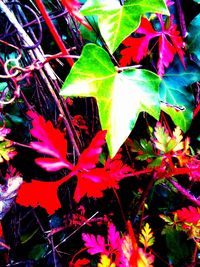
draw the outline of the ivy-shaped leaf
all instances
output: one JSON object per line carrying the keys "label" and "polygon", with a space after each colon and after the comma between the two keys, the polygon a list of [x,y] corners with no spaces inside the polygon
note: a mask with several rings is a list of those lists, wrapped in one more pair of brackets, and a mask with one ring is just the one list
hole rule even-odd
{"label": "ivy-shaped leaf", "polygon": [[66,96],[89,97],[95,97],[98,105],[101,125],[103,130],[107,130],[107,142],[111,157],[115,155],[120,147],[129,135],[133,128],[140,112],[145,111],[158,120],[160,112],[160,105],[158,89],[160,82],[159,76],[147,70],[135,69],[118,73],[109,56],[105,50],[93,44],[88,44],[83,49],[81,57],[74,65],[64,83],[61,91],[61,95]]}
{"label": "ivy-shaped leaf", "polygon": [[[199,32],[200,26],[200,14],[198,14],[191,22],[188,28],[188,47],[190,52],[195,54],[199,61],[200,59],[200,30]],[[198,1],[199,2],[200,4],[200,1]]]}
{"label": "ivy-shaped leaf", "polygon": [[167,8],[164,0],[151,0],[151,2],[147,0],[126,0],[123,7],[118,0],[88,0],[84,5],[81,10],[82,14],[86,16],[91,15],[98,15],[98,22],[100,31],[111,53],[113,53],[124,39],[130,35],[134,30],[136,30],[140,23],[141,16],[148,12],[156,13],[160,13],[165,15],[169,15],[169,12]]}
{"label": "ivy-shaped leaf", "polygon": [[177,127],[178,125],[185,133],[189,129],[192,119],[193,115],[194,101],[194,97],[191,91],[187,87],[193,83],[197,82],[200,78],[200,74],[199,70],[196,66],[191,63],[186,64],[186,68],[185,70],[178,58],[174,62],[167,70],[161,82],[160,87],[160,97],[162,102],[161,109],[169,115]]}

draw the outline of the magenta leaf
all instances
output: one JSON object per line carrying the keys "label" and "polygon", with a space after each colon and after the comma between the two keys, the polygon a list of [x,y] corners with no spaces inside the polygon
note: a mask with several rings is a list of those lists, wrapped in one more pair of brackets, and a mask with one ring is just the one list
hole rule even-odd
{"label": "magenta leaf", "polygon": [[103,254],[107,255],[107,253],[105,241],[104,237],[97,235],[97,237],[94,237],[96,236],[84,233],[82,234],[82,238],[85,243],[85,247],[88,249],[88,253],[92,255],[99,253],[103,253]]}
{"label": "magenta leaf", "polygon": [[[184,55],[184,50],[185,44],[181,36],[179,31],[177,31],[177,25],[173,21],[174,19],[172,15],[170,18],[169,23],[165,23],[162,15],[158,14],[157,15],[161,25],[161,31],[155,31],[151,24],[151,23],[148,19],[143,17],[141,21],[140,27],[135,31],[135,33],[144,35],[136,38],[129,37],[123,41],[123,45],[128,46],[120,51],[122,56],[120,60],[120,65],[123,66],[130,65],[132,61],[138,63],[145,57],[149,54],[148,50],[150,41],[157,36],[159,38],[158,55],[159,55],[157,65],[157,71],[159,76],[163,76],[165,70],[173,60],[176,53],[178,54],[181,61],[185,68]],[[169,6],[173,4],[172,0],[167,2]],[[158,41],[155,39],[155,43]]]}
{"label": "magenta leaf", "polygon": [[30,132],[31,132],[32,136],[40,141],[34,141],[30,143],[31,147],[37,151],[51,157],[42,158],[36,159],[36,163],[40,166],[48,171],[56,171],[63,168],[67,168],[71,170],[73,169],[73,165],[68,161],[66,160],[67,154],[67,142],[63,133],[58,129],[54,128],[53,124],[49,121],[46,122],[43,117],[32,111],[30,111],[26,114],[33,119],[32,122],[33,127]]}
{"label": "magenta leaf", "polygon": [[113,250],[118,249],[120,249],[121,239],[120,240],[120,235],[118,231],[116,231],[116,228],[114,224],[112,223],[110,223],[108,229],[108,240],[110,245]]}

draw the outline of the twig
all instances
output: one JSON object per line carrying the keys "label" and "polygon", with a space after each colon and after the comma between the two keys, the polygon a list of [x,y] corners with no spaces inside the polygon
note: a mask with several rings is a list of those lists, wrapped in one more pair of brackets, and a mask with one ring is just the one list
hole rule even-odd
{"label": "twig", "polygon": [[180,22],[181,32],[184,39],[187,35],[187,30],[185,20],[184,14],[182,9],[181,0],[176,0],[176,4],[179,17]]}
{"label": "twig", "polygon": [[[41,0],[35,0],[36,3],[47,25],[51,33],[54,38],[55,42],[56,42],[63,54],[69,56],[69,54],[61,38],[56,29],[47,12],[44,5],[43,4]],[[66,59],[70,66],[73,66],[74,62],[71,58],[66,58]]]}
{"label": "twig", "polygon": [[172,179],[170,177],[169,181],[180,193],[193,203],[199,207],[200,207],[200,199],[199,201],[196,197],[189,193],[189,191],[184,188],[178,183]]}

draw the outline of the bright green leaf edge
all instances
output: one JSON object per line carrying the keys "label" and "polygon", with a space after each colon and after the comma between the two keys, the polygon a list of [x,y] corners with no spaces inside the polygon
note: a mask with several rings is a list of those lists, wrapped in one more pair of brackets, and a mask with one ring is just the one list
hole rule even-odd
{"label": "bright green leaf edge", "polygon": [[119,73],[113,64],[107,52],[102,48],[93,44],[87,44],[83,49],[82,53],[79,59],[73,66],[62,87],[60,94],[66,97],[68,96],[79,97],[94,97],[96,98],[99,111],[100,122],[103,130],[107,130],[107,141],[108,147],[111,157],[115,155],[134,127],[140,112],[145,111],[158,120],[160,113],[160,107],[159,90],[160,78],[155,74],[147,70],[135,69]]}
{"label": "bright green leaf edge", "polygon": [[127,0],[122,7],[118,0],[89,0],[82,6],[81,13],[85,16],[97,15],[100,32],[108,47],[110,52],[112,53],[116,50],[123,40],[139,27],[142,15],[146,13],[158,13],[170,16],[169,11],[166,5],[164,0]]}

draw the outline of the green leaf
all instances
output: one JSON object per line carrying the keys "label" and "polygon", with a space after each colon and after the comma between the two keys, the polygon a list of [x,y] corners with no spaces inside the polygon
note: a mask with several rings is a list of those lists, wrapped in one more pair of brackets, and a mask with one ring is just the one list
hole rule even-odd
{"label": "green leaf", "polygon": [[200,0],[193,0],[193,1],[198,3],[199,4],[200,4]]}
{"label": "green leaf", "polygon": [[111,157],[113,157],[117,152],[120,147],[129,135],[133,128],[140,112],[145,111],[155,118],[159,119],[160,110],[159,93],[158,91],[160,80],[158,76],[150,71],[137,69],[118,73],[109,56],[105,50],[93,44],[89,44],[84,47],[80,58],[74,65],[65,81],[61,90],[61,95],[65,96],[88,97],[95,97],[97,101],[101,125],[103,130],[107,130],[107,142]]}
{"label": "green leaf", "polygon": [[0,92],[3,92],[7,86],[7,82],[1,82],[0,85]]}
{"label": "green leaf", "polygon": [[89,23],[93,30],[92,31],[87,29],[85,26],[81,25],[80,24],[80,29],[81,35],[83,39],[88,41],[100,45],[98,46],[102,46],[102,43],[99,37],[100,37],[100,34],[98,26],[97,17],[95,16],[88,16],[87,19],[88,23]]}
{"label": "green leaf", "polygon": [[170,227],[166,227],[165,230],[166,239],[166,243],[168,250],[168,256],[170,260],[170,261],[174,267],[178,267],[183,266],[187,263],[189,264],[191,260],[192,254],[192,242],[188,242],[186,235],[180,231],[178,231]]}
{"label": "green leaf", "polygon": [[99,27],[101,34],[105,41],[111,53],[113,53],[124,39],[129,36],[132,32],[136,30],[140,24],[141,16],[148,12],[166,14],[164,15],[169,15],[169,12],[165,4],[165,0],[126,0],[124,5],[121,7],[119,0],[88,0],[82,8],[81,10],[82,14],[86,16],[93,15],[97,15]]}
{"label": "green leaf", "polygon": [[199,61],[200,59],[200,26],[200,14],[198,14],[191,22],[188,28],[188,47],[190,52],[195,54]]}
{"label": "green leaf", "polygon": [[33,259],[37,261],[38,260],[44,257],[48,249],[48,245],[46,244],[38,244],[34,246],[33,246],[31,250],[28,255],[29,260],[30,259]]}
{"label": "green leaf", "polygon": [[196,82],[200,79],[200,74],[199,70],[196,65],[188,64],[186,70],[182,65],[179,59],[177,57],[174,62],[167,70],[161,82],[160,87],[160,97],[162,102],[161,105],[161,109],[169,115],[177,127],[178,125],[185,133],[189,129],[192,119],[193,115],[194,103],[194,97],[191,91],[188,86]]}

